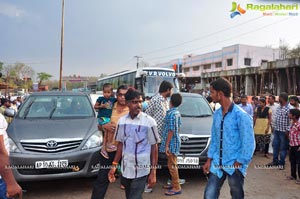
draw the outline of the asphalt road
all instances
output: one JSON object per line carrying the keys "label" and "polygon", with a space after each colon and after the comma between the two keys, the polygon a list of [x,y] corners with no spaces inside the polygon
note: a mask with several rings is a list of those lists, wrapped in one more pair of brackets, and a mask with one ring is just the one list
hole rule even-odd
{"label": "asphalt road", "polygon": [[[248,174],[245,180],[245,198],[256,199],[300,199],[300,185],[296,185],[294,181],[289,181],[285,179],[290,173],[288,162],[285,170],[272,169],[268,168],[264,168],[261,166],[267,163],[272,159],[266,159],[261,154],[257,154],[254,158],[248,170]],[[57,181],[41,182],[32,182],[22,183],[22,186],[26,191],[23,198],[28,199],[58,199],[62,198],[67,199],[89,199],[91,195],[92,187],[95,178],[89,178],[87,179],[73,179]],[[181,178],[185,178],[187,182],[182,187],[183,192],[181,195],[173,196],[172,198],[188,199],[195,198],[203,198],[203,195],[207,180],[199,170],[188,170],[190,171],[180,172]],[[171,198],[168,196],[164,196],[164,191],[162,188],[167,179],[166,170],[159,170],[157,177],[157,184],[152,193],[144,193],[143,199],[148,199]],[[118,179],[118,181],[110,185],[106,197],[108,199],[114,199],[125,198],[125,192],[119,188],[120,184]],[[227,181],[225,181],[223,188],[222,187],[220,198],[223,199],[230,199],[230,193]]]}

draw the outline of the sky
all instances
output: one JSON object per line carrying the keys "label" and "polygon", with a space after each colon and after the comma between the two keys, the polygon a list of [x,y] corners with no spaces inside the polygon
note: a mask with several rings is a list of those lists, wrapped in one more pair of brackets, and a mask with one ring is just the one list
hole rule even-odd
{"label": "sky", "polygon": [[[141,61],[151,66],[169,61],[173,59],[180,58],[188,54],[200,54],[222,49],[222,47],[238,44],[245,44],[257,46],[271,46],[278,49],[280,38],[291,48],[295,47],[300,41],[299,33],[300,29],[300,1],[254,0],[240,0],[235,2],[245,9],[247,4],[299,4],[299,10],[293,11],[299,16],[263,16],[263,12],[247,10],[246,13],[230,18],[233,0],[212,0],[208,1],[198,0],[112,0],[108,1],[100,0],[65,0],[63,70],[63,76],[75,75],[86,76],[100,76],[100,74],[109,74],[129,69],[135,69],[137,59],[133,56],[141,56]],[[0,0],[0,61],[7,65],[18,62],[22,62],[32,67],[36,73],[45,72],[53,75],[53,79],[59,79],[60,60],[62,0]]]}

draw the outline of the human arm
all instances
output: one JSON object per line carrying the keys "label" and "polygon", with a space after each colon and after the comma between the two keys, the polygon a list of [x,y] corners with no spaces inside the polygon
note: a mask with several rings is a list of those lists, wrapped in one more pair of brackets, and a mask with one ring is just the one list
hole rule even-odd
{"label": "human arm", "polygon": [[122,154],[123,147],[123,143],[119,142],[117,146],[117,150],[115,156],[112,166],[108,174],[108,178],[110,182],[115,182],[116,179],[114,174],[115,174],[117,167],[117,165],[121,158]]}
{"label": "human arm", "polygon": [[269,133],[270,125],[271,127],[272,117],[272,113],[271,109],[269,109],[268,120],[268,122],[266,130],[265,129],[265,134],[268,134]]}
{"label": "human arm", "polygon": [[170,155],[169,146],[173,135],[173,131],[169,130],[166,142],[166,147],[165,152],[168,157]]}
{"label": "human arm", "polygon": [[149,187],[154,187],[156,183],[156,170],[158,158],[158,148],[157,144],[153,144],[152,146],[151,144],[151,164],[150,173],[148,179],[148,183]]}
{"label": "human arm", "polygon": [[5,148],[4,142],[3,135],[0,135],[0,174],[6,183],[7,187],[7,194],[9,198],[13,197],[17,197],[21,199],[22,199],[22,189],[17,183],[12,173],[12,171],[9,167],[9,158],[7,152]]}

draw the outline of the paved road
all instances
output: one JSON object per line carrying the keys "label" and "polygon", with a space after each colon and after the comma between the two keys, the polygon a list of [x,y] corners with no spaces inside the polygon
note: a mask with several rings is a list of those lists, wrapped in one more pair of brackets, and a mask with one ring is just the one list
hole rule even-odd
{"label": "paved road", "polygon": [[[300,199],[300,185],[296,185],[293,181],[288,181],[284,179],[290,173],[288,164],[286,170],[270,169],[264,169],[258,166],[268,163],[270,159],[263,158],[261,154],[255,156],[253,161],[249,168],[247,177],[245,181],[245,194],[246,198],[255,199]],[[23,188],[28,191],[24,194],[24,199],[62,199],[60,198],[69,199],[89,199],[90,197],[93,182],[96,178],[90,178],[88,179],[73,179],[60,181],[23,183]],[[181,177],[186,178],[187,183],[181,187],[184,189],[182,195],[174,196],[172,198],[189,199],[194,198],[203,198],[203,194],[207,180],[201,173],[200,171],[190,171],[181,173]],[[158,182],[153,193],[144,193],[144,199],[148,199],[171,198],[164,195],[164,191],[161,187],[167,180],[166,174],[167,170],[158,171]],[[110,185],[106,198],[109,199],[114,199],[125,198],[125,194],[119,187],[119,179],[117,182]],[[220,197],[222,199],[230,199],[230,194],[227,182],[225,182]]]}

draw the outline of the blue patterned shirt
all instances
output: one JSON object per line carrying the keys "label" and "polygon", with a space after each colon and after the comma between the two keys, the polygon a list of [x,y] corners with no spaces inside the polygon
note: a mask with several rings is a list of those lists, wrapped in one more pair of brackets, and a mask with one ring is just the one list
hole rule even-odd
{"label": "blue patterned shirt", "polygon": [[[233,166],[234,162],[236,161],[242,164],[239,169],[244,176],[246,175],[246,171],[249,164],[252,159],[253,154],[255,147],[255,142],[253,128],[253,121],[251,116],[241,109],[238,105],[232,104],[227,113],[223,118],[222,111],[222,107],[214,112],[214,116],[212,128],[211,142],[209,148],[208,153],[208,157],[212,159],[211,161],[210,172],[216,175],[220,178],[223,176],[223,170],[230,175],[234,174],[235,169]],[[221,140],[221,135],[222,125],[223,127],[223,135]],[[222,142],[222,150],[219,148]]]}
{"label": "blue patterned shirt", "polygon": [[173,132],[173,136],[172,137],[169,145],[169,149],[172,154],[179,155],[180,150],[180,146],[181,142],[180,143],[179,129],[181,125],[181,116],[177,108],[174,107],[167,111],[165,119],[165,123],[162,134],[162,142],[160,146],[160,152],[165,152],[167,138],[168,136],[168,132],[171,131]]}

